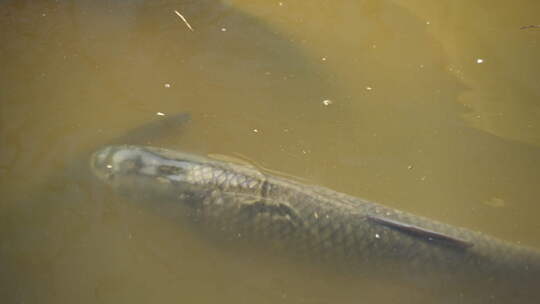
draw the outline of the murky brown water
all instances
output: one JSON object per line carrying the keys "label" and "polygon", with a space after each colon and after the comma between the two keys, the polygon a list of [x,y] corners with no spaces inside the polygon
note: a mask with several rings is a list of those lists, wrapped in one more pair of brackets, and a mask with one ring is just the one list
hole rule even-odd
{"label": "murky brown water", "polygon": [[[248,159],[267,168],[291,174],[328,187],[436,219],[492,234],[501,238],[540,248],[540,227],[538,223],[540,188],[540,111],[539,100],[540,29],[519,27],[540,23],[538,1],[521,1],[519,5],[498,1],[452,1],[452,5],[418,1],[257,1],[249,0],[211,1],[104,1],[17,1],[0,2],[0,179],[2,192],[0,206],[0,299],[6,303],[278,303],[371,303],[440,303],[444,301],[428,291],[387,286],[382,282],[353,281],[282,262],[264,263],[248,255],[223,252],[169,220],[115,196],[89,178],[86,158],[90,151],[133,128],[154,119],[157,113],[190,112],[193,120],[175,135],[155,139],[154,144],[205,153],[215,153]],[[193,31],[173,12],[177,10],[187,19]]]}

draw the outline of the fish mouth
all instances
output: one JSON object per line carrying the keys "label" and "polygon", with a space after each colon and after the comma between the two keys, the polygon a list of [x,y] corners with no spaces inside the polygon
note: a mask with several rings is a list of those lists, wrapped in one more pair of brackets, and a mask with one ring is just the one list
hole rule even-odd
{"label": "fish mouth", "polygon": [[114,152],[114,147],[108,146],[97,151],[93,153],[90,159],[90,167],[92,172],[100,179],[106,181],[111,179],[113,175],[113,166],[111,162],[111,156]]}

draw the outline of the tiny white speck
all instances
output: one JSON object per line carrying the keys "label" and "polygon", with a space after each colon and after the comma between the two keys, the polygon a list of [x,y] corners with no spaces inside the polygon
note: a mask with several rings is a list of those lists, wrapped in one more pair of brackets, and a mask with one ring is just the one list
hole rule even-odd
{"label": "tiny white speck", "polygon": [[112,165],[109,164],[105,166],[108,168],[109,169],[113,168],[112,167]]}
{"label": "tiny white speck", "polygon": [[372,87],[368,86],[366,86],[365,89],[369,91],[373,89]]}
{"label": "tiny white speck", "polygon": [[480,59],[475,60],[477,61],[475,62],[479,64],[484,62],[484,60],[479,58]]}
{"label": "tiny white speck", "polygon": [[258,129],[254,129],[252,130],[254,133],[258,133],[260,131]]}
{"label": "tiny white speck", "polygon": [[43,13],[42,16],[45,17],[46,15],[46,13]]}
{"label": "tiny white speck", "polygon": [[171,86],[171,84],[169,83],[165,83],[164,86],[166,88],[170,88]]}
{"label": "tiny white speck", "polygon": [[226,32],[227,30],[228,29],[224,27],[222,28],[221,29],[222,32]]}
{"label": "tiny white speck", "polygon": [[326,57],[322,57],[321,59],[322,61],[326,61],[328,59]]}
{"label": "tiny white speck", "polygon": [[331,100],[327,99],[326,99],[322,101],[323,105],[326,106],[327,106],[333,103]]}
{"label": "tiny white speck", "polygon": [[429,25],[430,25],[430,21],[426,21],[426,24]]}
{"label": "tiny white speck", "polygon": [[279,7],[280,6],[283,6],[283,2],[278,2]]}
{"label": "tiny white speck", "polygon": [[424,68],[424,65],[422,64],[419,65],[420,68]]}
{"label": "tiny white speck", "polygon": [[161,116],[165,116],[165,113],[161,112],[156,112],[156,115]]}
{"label": "tiny white speck", "polygon": [[376,233],[375,236],[375,238],[380,239],[380,235]]}
{"label": "tiny white speck", "polygon": [[319,217],[318,213],[317,212],[313,212],[315,213],[313,214],[316,219],[320,218]]}
{"label": "tiny white speck", "polygon": [[410,170],[413,168],[413,165],[408,165],[407,169]]}

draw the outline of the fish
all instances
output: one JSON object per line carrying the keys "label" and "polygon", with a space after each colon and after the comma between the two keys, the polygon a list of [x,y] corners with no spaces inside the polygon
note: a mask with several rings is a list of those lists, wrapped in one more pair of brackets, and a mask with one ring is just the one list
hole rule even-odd
{"label": "fish", "polygon": [[[225,242],[249,244],[277,254],[287,254],[294,258],[309,260],[314,265],[335,268],[368,276],[372,274],[395,277],[400,282],[418,281],[422,284],[436,285],[443,290],[462,295],[473,290],[485,297],[477,303],[534,303],[540,296],[537,287],[540,283],[540,252],[536,249],[522,246],[478,232],[429,219],[316,185],[311,185],[260,170],[256,167],[214,159],[201,155],[149,146],[123,145],[105,146],[93,154],[90,161],[91,170],[97,178],[109,186],[114,192],[153,204],[173,204],[181,206],[186,219],[198,227],[205,234]],[[475,282],[476,286],[464,291],[462,287],[464,281]]]}

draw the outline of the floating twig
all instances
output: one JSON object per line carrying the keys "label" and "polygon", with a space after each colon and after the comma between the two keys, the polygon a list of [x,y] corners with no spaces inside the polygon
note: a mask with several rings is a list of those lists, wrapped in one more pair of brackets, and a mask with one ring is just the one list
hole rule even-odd
{"label": "floating twig", "polygon": [[540,25],[528,25],[520,27],[520,29],[529,29],[536,28],[540,29]]}
{"label": "floating twig", "polygon": [[189,30],[194,31],[194,30],[189,23],[185,17],[180,13],[176,10],[174,11],[177,16],[185,23]]}

